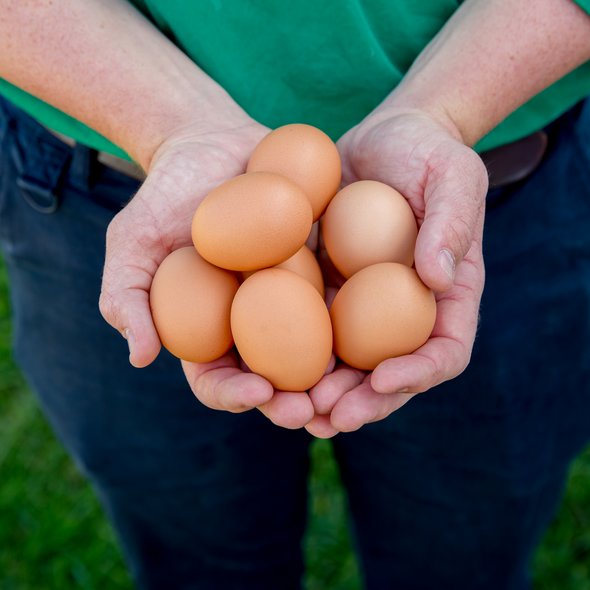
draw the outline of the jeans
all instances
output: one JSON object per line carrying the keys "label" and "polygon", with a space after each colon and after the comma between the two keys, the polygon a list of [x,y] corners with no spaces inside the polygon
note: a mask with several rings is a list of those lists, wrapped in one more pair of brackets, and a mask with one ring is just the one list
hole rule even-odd
{"label": "jeans", "polygon": [[[236,415],[205,408],[191,394],[177,360],[163,350],[153,365],[140,371],[129,366],[126,342],[100,318],[98,305],[107,224],[139,187],[137,182],[99,164],[91,149],[67,146],[5,100],[0,101],[0,244],[9,272],[14,320],[15,355],[56,433],[94,487],[119,536],[128,564],[140,589],[286,590],[300,588],[303,567],[301,540],[305,528],[309,434],[277,428],[256,411]],[[472,361],[462,376],[420,395],[387,419],[332,440],[349,499],[356,545],[368,590],[522,590],[530,587],[529,560],[561,497],[569,463],[589,440],[590,428],[590,104],[579,104],[550,128],[550,147],[539,169],[525,181],[489,193],[484,242],[487,278]]]}

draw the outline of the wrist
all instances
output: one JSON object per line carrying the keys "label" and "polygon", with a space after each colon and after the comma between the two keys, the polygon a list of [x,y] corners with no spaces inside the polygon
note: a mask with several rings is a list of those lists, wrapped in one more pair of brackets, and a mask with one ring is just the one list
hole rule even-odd
{"label": "wrist", "polygon": [[469,145],[465,139],[459,126],[445,109],[439,104],[428,104],[423,101],[406,96],[400,97],[394,92],[380,105],[365,118],[353,131],[360,136],[365,135],[383,123],[393,121],[399,122],[403,127],[414,126],[417,121],[422,121],[443,131],[453,139],[463,144]]}
{"label": "wrist", "polygon": [[143,112],[135,119],[139,123],[132,126],[118,126],[118,130],[112,133],[117,143],[147,172],[161,147],[172,142],[177,143],[200,136],[205,137],[211,134],[230,133],[235,130],[243,130],[245,142],[249,131],[257,125],[220,86],[197,70],[192,70],[192,79],[171,80],[167,87],[161,87],[150,98],[149,105],[144,105]]}
{"label": "wrist", "polygon": [[508,0],[473,0],[463,3],[416,59],[400,84],[384,102],[385,108],[415,108],[426,113],[452,131],[456,130],[464,144],[472,146],[525,102],[590,58],[590,18],[572,0],[540,0],[536,2],[515,3]]}
{"label": "wrist", "polygon": [[64,0],[58,3],[22,2],[11,0],[0,20],[0,70],[3,78],[84,123],[123,149],[145,170],[149,168],[151,160],[159,145],[182,128],[197,124],[203,129],[242,124],[247,117],[222,88],[210,78],[187,56],[130,3],[123,0]]}

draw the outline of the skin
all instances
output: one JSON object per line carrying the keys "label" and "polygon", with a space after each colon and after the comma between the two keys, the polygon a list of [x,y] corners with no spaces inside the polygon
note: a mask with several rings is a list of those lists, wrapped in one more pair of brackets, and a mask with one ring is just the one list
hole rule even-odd
{"label": "skin", "polygon": [[[197,398],[208,407],[234,412],[257,408],[276,424],[288,428],[303,428],[322,438],[386,417],[415,395],[459,374],[470,360],[484,278],[481,244],[487,173],[471,146],[520,104],[590,57],[590,18],[569,0],[467,0],[422,53],[400,86],[372,113],[339,141],[346,182],[367,178],[385,181],[405,194],[421,224],[415,256],[419,276],[437,293],[438,317],[432,338],[414,354],[385,361],[370,375],[342,365],[329,367],[328,374],[309,392],[276,392],[264,378],[244,371],[239,358],[231,353],[210,364],[183,363],[184,372]],[[62,1],[0,0],[0,72],[2,76],[93,127],[127,151],[149,175],[137,194],[109,226],[100,308],[103,318],[129,340],[131,365],[142,368],[153,361],[161,348],[149,311],[149,289],[155,270],[169,252],[190,243],[190,220],[201,199],[217,184],[244,171],[250,153],[268,130],[250,118],[220,86],[216,84],[127,3],[119,0]]]}
{"label": "skin", "polygon": [[389,416],[416,395],[460,374],[469,363],[477,326],[478,309],[484,282],[482,240],[487,173],[479,160],[469,148],[520,105],[572,69],[590,59],[590,17],[575,4],[567,1],[515,2],[501,0],[490,2],[465,2],[421,54],[396,90],[372,113],[338,142],[343,159],[345,184],[364,178],[377,179],[398,189],[408,200],[420,224],[414,263],[423,281],[436,292],[437,320],[430,340],[413,354],[384,361],[370,374],[340,365],[309,392],[317,414],[305,428],[316,436],[326,438],[341,432],[349,432]]}

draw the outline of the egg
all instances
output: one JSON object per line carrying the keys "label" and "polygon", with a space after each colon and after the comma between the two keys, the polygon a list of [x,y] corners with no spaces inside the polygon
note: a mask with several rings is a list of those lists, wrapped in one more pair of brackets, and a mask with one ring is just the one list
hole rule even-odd
{"label": "egg", "polygon": [[352,367],[365,370],[373,370],[382,360],[412,353],[427,341],[434,327],[436,316],[436,304],[433,292],[423,283],[414,269],[399,263],[379,263],[362,269],[347,280],[337,293],[330,309],[330,313],[334,334],[334,353]]}
{"label": "egg", "polygon": [[[305,245],[288,259],[278,265],[276,265],[272,268],[280,268],[294,272],[308,281],[316,288],[322,297],[324,297],[324,283],[321,270],[318,262],[312,251]],[[242,274],[244,279],[252,275],[255,271],[246,271]]]}
{"label": "egg", "polygon": [[225,182],[210,192],[199,205],[194,215],[192,225],[192,237],[194,245],[203,258],[215,265],[226,269],[239,271],[260,269],[278,264],[290,257],[302,247],[310,232],[312,224],[312,211],[308,200],[302,189],[292,181],[277,174],[264,172],[254,172],[238,176]]}
{"label": "egg", "polygon": [[291,271],[304,278],[314,286],[320,294],[323,299],[324,295],[324,283],[321,270],[318,262],[313,252],[305,245],[301,249],[288,259],[280,264],[275,266],[275,268],[280,268]]}
{"label": "egg", "polygon": [[307,280],[288,270],[271,268],[258,271],[245,280],[236,293],[231,310],[231,328],[237,349],[241,357],[252,371],[261,375],[271,382],[276,389],[286,391],[305,391],[317,383],[324,374],[330,360],[332,348],[332,332],[329,313],[323,299],[315,288]]}
{"label": "egg", "polygon": [[174,355],[187,361],[203,363],[217,359],[229,350],[233,343],[230,325],[230,313],[232,300],[238,288],[237,277],[232,273],[214,266],[206,261],[191,246],[176,250],[166,257],[156,271],[150,290],[150,303],[153,320],[163,346]]}
{"label": "egg", "polygon": [[341,160],[335,144],[324,132],[312,126],[304,124],[290,124],[278,128],[271,132],[259,142],[252,154],[247,167],[247,172],[266,171],[280,174],[295,182],[304,190],[312,205],[314,222],[320,217],[331,199],[336,193],[341,181]]}
{"label": "egg", "polygon": [[414,214],[406,199],[396,190],[380,181],[362,180],[351,184],[339,191],[330,203],[322,220],[322,234],[326,250],[332,262],[344,277],[349,277],[362,268],[381,262],[398,262],[409,266],[413,264],[414,251],[417,235],[417,226]]}

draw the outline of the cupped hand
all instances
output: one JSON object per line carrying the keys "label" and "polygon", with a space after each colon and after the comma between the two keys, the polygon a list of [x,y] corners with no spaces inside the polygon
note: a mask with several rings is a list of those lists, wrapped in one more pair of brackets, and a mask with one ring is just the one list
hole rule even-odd
{"label": "cupped hand", "polygon": [[343,184],[365,179],[377,180],[394,187],[406,197],[417,219],[419,228],[415,252],[415,267],[422,280],[436,293],[437,319],[430,339],[414,353],[382,361],[371,374],[340,364],[309,392],[317,415],[305,428],[315,436],[326,438],[338,433],[357,430],[365,424],[383,419],[402,406],[414,396],[460,374],[469,362],[476,331],[479,306],[484,283],[482,240],[485,200],[488,184],[487,171],[479,156],[462,142],[458,132],[449,121],[439,121],[425,112],[407,109],[402,111],[375,112],[341,138],[338,144],[343,161]]}
{"label": "cupped hand", "polygon": [[[107,230],[105,263],[99,307],[105,320],[120,332],[129,344],[131,365],[144,368],[158,356],[161,346],[150,312],[149,291],[153,277],[162,260],[172,251],[191,244],[191,220],[201,200],[217,185],[244,172],[249,156],[268,129],[247,118],[228,117],[228,123],[213,130],[205,129],[201,122],[178,129],[160,145],[151,159],[146,180],[126,207],[114,217]],[[283,392],[278,395],[268,381],[245,370],[233,351],[212,363],[202,364],[182,362],[183,369],[195,396],[208,407],[233,412],[240,412],[257,407],[275,423],[288,428],[303,427],[313,416],[313,407],[307,394]]]}

